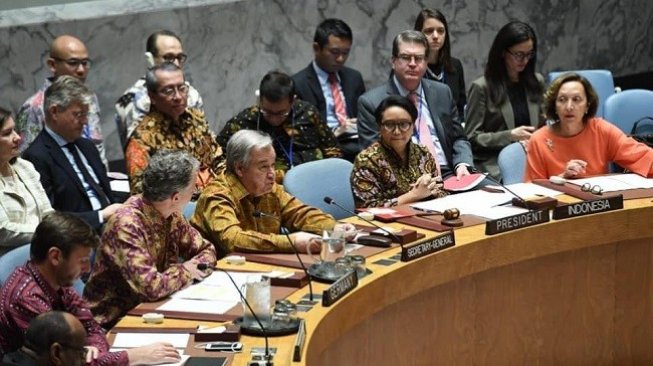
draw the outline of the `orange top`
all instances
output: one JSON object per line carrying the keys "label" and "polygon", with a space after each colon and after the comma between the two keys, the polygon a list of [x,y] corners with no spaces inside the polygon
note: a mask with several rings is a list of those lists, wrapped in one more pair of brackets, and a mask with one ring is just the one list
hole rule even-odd
{"label": "orange top", "polygon": [[535,179],[547,179],[553,175],[558,175],[564,172],[567,162],[573,159],[579,159],[587,162],[586,173],[576,177],[579,178],[609,173],[609,162],[614,162],[627,169],[645,177],[653,177],[653,150],[644,144],[638,142],[624,134],[619,128],[601,118],[595,117],[586,122],[585,127],[579,134],[571,137],[562,137],[555,134],[549,126],[541,128],[532,135],[527,145],[527,163],[525,172],[524,181],[529,182]]}

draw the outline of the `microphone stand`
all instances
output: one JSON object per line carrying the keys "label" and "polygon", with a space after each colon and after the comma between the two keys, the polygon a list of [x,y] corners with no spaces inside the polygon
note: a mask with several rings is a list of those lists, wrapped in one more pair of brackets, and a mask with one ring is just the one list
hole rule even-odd
{"label": "microphone stand", "polygon": [[[309,291],[309,299],[312,303],[314,301],[314,297],[311,277],[307,270],[307,268],[304,263],[297,249],[294,245],[291,239],[288,231],[285,227],[281,227],[281,230],[287,239],[292,249],[298,260],[303,271],[307,277],[308,281]],[[273,219],[277,221],[281,224],[281,220],[277,217],[260,211],[255,211],[253,214],[254,217],[259,218],[268,217]]]}

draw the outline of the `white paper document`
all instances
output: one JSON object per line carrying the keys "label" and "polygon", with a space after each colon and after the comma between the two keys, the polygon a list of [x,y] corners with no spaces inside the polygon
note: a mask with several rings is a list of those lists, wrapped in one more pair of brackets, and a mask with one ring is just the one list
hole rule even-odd
{"label": "white paper document", "polygon": [[510,202],[513,196],[511,193],[495,193],[479,190],[457,194],[435,199],[429,201],[419,202],[411,205],[414,209],[430,212],[434,211],[441,212],[451,208],[457,208],[461,214],[475,214],[476,210],[485,209]]}
{"label": "white paper document", "polygon": [[130,333],[126,332],[124,333],[117,333],[112,346],[114,348],[131,348],[140,347],[158,342],[164,342],[172,344],[174,348],[185,349],[188,343],[191,334],[185,333],[182,334],[178,333]]}
{"label": "white paper document", "polygon": [[241,300],[231,301],[201,300],[172,298],[156,309],[159,311],[169,311],[193,313],[212,314],[223,314],[238,304]]}
{"label": "white paper document", "polygon": [[128,193],[130,192],[130,188],[129,181],[125,180],[111,180],[110,183],[110,187],[112,191],[117,192],[124,192]]}
{"label": "white paper document", "polygon": [[596,177],[568,180],[568,182],[579,186],[588,183],[593,186],[597,185],[602,188],[603,192],[609,192],[627,190],[645,188],[653,188],[653,179],[645,178],[636,174],[620,174],[615,175]]}

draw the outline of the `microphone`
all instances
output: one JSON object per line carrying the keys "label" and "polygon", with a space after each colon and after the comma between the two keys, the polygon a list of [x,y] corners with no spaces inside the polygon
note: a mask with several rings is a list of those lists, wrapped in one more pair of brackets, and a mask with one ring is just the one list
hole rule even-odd
{"label": "microphone", "polygon": [[[309,291],[309,299],[312,303],[314,300],[313,289],[312,284],[312,280],[302,259],[297,249],[294,245],[289,235],[288,231],[285,227],[281,227],[281,230],[286,237],[290,245],[298,260],[303,271],[307,277],[308,281]],[[254,211],[253,216],[256,218],[261,218],[268,217],[273,219],[277,221],[281,224],[281,220],[277,217],[260,211]]]}
{"label": "microphone", "polygon": [[339,204],[333,199],[331,197],[325,196],[323,200],[326,204],[333,205],[346,212],[352,215],[357,217],[367,223],[375,227],[391,236],[393,240],[399,244],[403,250],[403,245],[400,239],[393,233],[384,228],[370,220],[364,218],[359,216],[354,212],[346,208]]}
{"label": "microphone", "polygon": [[231,275],[225,270],[212,265],[208,263],[197,263],[197,269],[202,271],[208,269],[216,270],[225,273],[232,283],[239,294],[240,297],[247,307],[261,329],[262,334],[263,333],[265,344],[265,365],[272,366],[272,362],[270,362],[271,356],[270,358],[268,339],[268,335],[259,318],[252,308],[247,300],[241,291],[239,287]]}
{"label": "microphone", "polygon": [[529,210],[533,209],[525,199],[515,193],[506,186],[489,175],[489,173],[482,173],[484,174],[486,178],[495,183],[504,189],[515,197],[523,207]]}

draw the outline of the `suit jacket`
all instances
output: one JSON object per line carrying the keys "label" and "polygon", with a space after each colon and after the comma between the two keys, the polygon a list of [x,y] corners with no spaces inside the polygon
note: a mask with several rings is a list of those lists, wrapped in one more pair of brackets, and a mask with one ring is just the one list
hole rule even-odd
{"label": "suit jacket", "polygon": [[[80,217],[95,228],[99,228],[101,224],[97,211],[93,211],[90,201],[78,176],[61,148],[44,128],[34,141],[23,154],[23,158],[32,162],[40,176],[41,183],[54,209],[60,211],[65,211],[73,213]],[[115,202],[111,192],[109,180],[97,149],[89,139],[80,138],[75,141],[78,148],[82,152],[98,178],[100,185],[106,194],[110,202]]]}
{"label": "suit jacket", "polygon": [[[448,85],[451,90],[454,102],[457,106],[459,115],[461,119],[464,117],[464,109],[467,102],[466,91],[463,67],[460,60],[452,57],[450,62],[455,72],[445,72],[446,78],[446,85]],[[432,71],[429,68],[424,76],[425,78],[436,81]]]}
{"label": "suit jacket", "polygon": [[[510,131],[515,128],[515,123],[513,109],[508,97],[499,105],[492,103],[489,99],[485,77],[480,77],[471,84],[468,95],[469,99],[467,107],[467,114],[465,126],[465,132],[471,142],[474,154],[474,161],[476,168],[483,172],[487,172],[496,179],[501,178],[497,160],[498,155],[501,149],[513,142],[510,136]],[[544,120],[541,107],[541,96],[528,93],[527,100],[531,126],[538,127]],[[543,78],[541,74],[535,75],[543,86]]]}
{"label": "suit jacket", "polygon": [[[315,106],[319,111],[323,121],[326,123],[326,101],[322,91],[318,77],[311,61],[307,67],[292,76],[295,84],[297,94],[299,98]],[[358,99],[365,91],[365,86],[361,74],[356,70],[344,66],[338,73],[341,83],[342,90],[345,98],[347,112],[347,116],[351,118],[356,117],[358,113],[357,106]]]}
{"label": "suit jacket", "polygon": [[[425,96],[438,137],[449,166],[453,171],[458,164],[463,163],[473,167],[473,158],[470,144],[463,131],[457,111],[457,107],[453,101],[451,92],[448,86],[439,82],[423,79],[422,84]],[[375,110],[382,100],[391,95],[400,95],[399,91],[394,83],[392,73],[389,81],[382,85],[365,93],[359,98],[358,105],[359,114],[357,120],[359,135],[359,141],[363,149],[379,139],[379,128],[374,116]]]}

